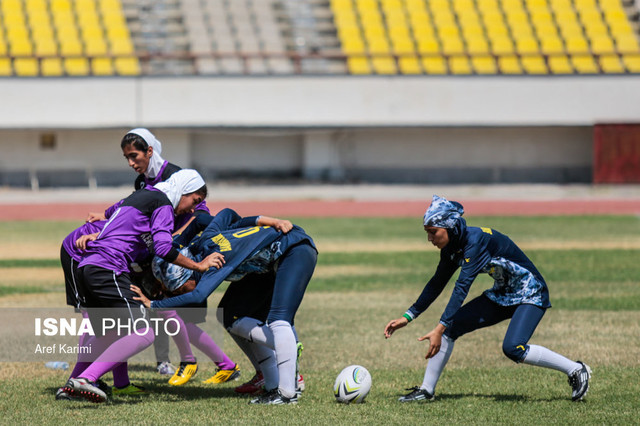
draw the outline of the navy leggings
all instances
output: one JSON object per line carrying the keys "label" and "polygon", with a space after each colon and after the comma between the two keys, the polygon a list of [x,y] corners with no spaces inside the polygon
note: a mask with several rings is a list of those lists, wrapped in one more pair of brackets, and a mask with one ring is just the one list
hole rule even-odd
{"label": "navy leggings", "polygon": [[507,319],[511,318],[503,343],[502,350],[507,357],[516,362],[522,362],[528,350],[528,342],[544,314],[546,309],[534,305],[526,304],[511,306],[501,306],[495,303],[483,294],[462,306],[454,316],[451,327],[447,328],[444,334],[454,340],[463,335],[475,330],[493,325]]}
{"label": "navy leggings", "polygon": [[280,263],[276,272],[275,281],[271,305],[267,319],[267,323],[282,320],[292,324],[294,317],[301,302],[316,265],[317,259],[317,250],[307,243],[302,243],[289,248],[286,252],[280,259]]}

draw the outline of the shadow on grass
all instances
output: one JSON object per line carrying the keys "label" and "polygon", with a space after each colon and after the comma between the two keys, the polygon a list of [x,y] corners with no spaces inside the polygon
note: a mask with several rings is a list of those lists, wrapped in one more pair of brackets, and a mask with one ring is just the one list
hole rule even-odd
{"label": "shadow on grass", "polygon": [[[205,385],[198,386],[178,387],[168,385],[161,385],[145,382],[145,388],[148,393],[141,395],[108,395],[107,405],[132,405],[149,401],[156,402],[171,402],[192,401],[219,398],[230,398],[240,400],[249,400],[246,396],[234,392],[233,388],[216,388]],[[72,400],[73,405],[68,408],[79,408],[81,403],[86,407],[93,407],[103,404],[98,404],[82,400]],[[42,395],[50,395],[54,398],[58,387],[47,387],[42,390]]]}
{"label": "shadow on grass", "polygon": [[550,402],[557,401],[559,398],[533,398],[530,396],[525,395],[503,394],[489,394],[467,393],[461,394],[436,394],[436,400],[457,400],[465,398],[470,398],[492,400],[499,402]]}

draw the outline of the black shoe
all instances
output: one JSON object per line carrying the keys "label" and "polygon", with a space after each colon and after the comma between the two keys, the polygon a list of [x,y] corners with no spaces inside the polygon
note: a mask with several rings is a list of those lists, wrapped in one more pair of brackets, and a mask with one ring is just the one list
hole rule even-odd
{"label": "black shoe", "polygon": [[591,370],[589,366],[580,361],[576,361],[582,366],[569,375],[568,380],[569,383],[572,388],[572,401],[578,401],[582,400],[587,393],[589,388],[589,380],[591,376]]}
{"label": "black shoe", "polygon": [[298,400],[297,398],[297,394],[291,398],[286,397],[281,394],[278,388],[275,388],[254,399],[249,402],[249,404],[279,405],[288,404],[297,404]]}
{"label": "black shoe", "polygon": [[435,396],[427,391],[416,386],[416,387],[405,389],[412,391],[410,393],[399,398],[399,402],[410,402],[428,400],[434,400]]}

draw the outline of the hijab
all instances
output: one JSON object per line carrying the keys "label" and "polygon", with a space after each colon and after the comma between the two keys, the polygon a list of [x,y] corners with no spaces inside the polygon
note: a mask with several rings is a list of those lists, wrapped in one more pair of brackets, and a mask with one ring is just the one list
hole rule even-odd
{"label": "hijab", "polygon": [[459,203],[454,201],[450,201],[442,197],[434,195],[432,201],[423,218],[423,222],[424,226],[431,226],[450,229],[455,227],[456,223],[464,213],[464,207]]}
{"label": "hijab", "polygon": [[197,171],[192,169],[182,169],[171,175],[170,178],[163,182],[159,183],[153,186],[167,195],[174,209],[178,206],[181,196],[183,195],[192,193],[203,187],[205,183],[203,179]]}
{"label": "hijab", "polygon": [[153,148],[153,152],[152,156],[149,160],[149,164],[144,174],[148,179],[154,179],[161,171],[165,161],[161,156],[162,148],[161,142],[146,128],[134,128],[127,133],[139,135],[149,146]]}

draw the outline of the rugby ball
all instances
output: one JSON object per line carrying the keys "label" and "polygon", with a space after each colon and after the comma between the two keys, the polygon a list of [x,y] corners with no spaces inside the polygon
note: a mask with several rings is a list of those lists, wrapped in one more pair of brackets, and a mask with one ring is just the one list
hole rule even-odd
{"label": "rugby ball", "polygon": [[371,376],[367,369],[359,365],[350,365],[342,370],[336,379],[334,386],[334,394],[337,401],[341,403],[362,403],[370,391],[372,382]]}

